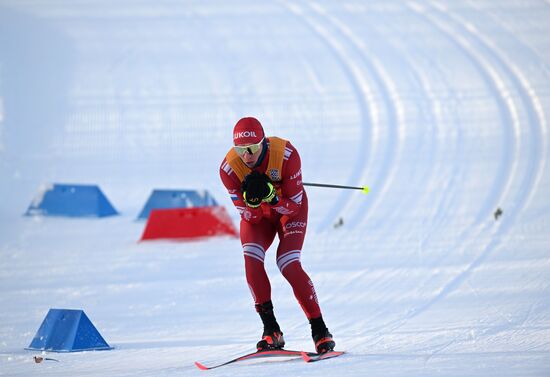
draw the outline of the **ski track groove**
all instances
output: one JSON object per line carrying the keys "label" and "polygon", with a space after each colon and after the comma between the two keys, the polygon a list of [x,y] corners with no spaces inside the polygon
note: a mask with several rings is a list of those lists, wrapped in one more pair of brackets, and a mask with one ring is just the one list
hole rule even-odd
{"label": "ski track groove", "polygon": [[[524,42],[504,23],[502,21],[499,17],[489,12],[483,12],[480,8],[478,2],[474,1],[468,0],[468,3],[472,10],[474,8],[477,14],[482,14],[486,16],[491,19],[494,23],[500,27],[499,33],[506,33],[506,37],[510,40],[514,40],[516,42],[516,46],[522,46],[524,50],[521,52],[527,54],[531,57],[532,61],[538,61],[541,71],[545,73],[546,79],[550,79],[550,68],[544,61],[540,54],[537,52],[530,46]],[[522,77],[521,70],[516,70],[516,74]],[[550,6],[550,1],[548,1],[548,2]]]}
{"label": "ski track groove", "polygon": [[[518,123],[517,110],[512,102],[506,102],[506,88],[501,87],[503,82],[495,71],[485,59],[477,54],[463,38],[463,34],[458,36],[440,22],[427,15],[418,4],[412,3],[411,8],[419,14],[445,35],[449,41],[459,48],[481,75],[486,84],[494,95],[504,121],[504,129],[509,131],[504,133],[504,145],[513,145],[513,139],[510,135],[510,129],[514,130],[518,133]],[[497,246],[493,238],[489,244],[471,264],[446,284],[442,288],[437,294],[423,305],[410,309],[404,318],[392,322],[393,330],[403,325],[415,317],[424,312],[456,290],[464,282],[474,269],[478,267],[488,256],[490,250]],[[517,170],[517,164],[510,163],[517,154],[518,147],[514,147],[514,153],[508,155],[503,152],[497,176],[490,191],[489,197],[496,196],[500,198],[504,196],[505,190],[501,188],[504,181],[507,188],[511,185]],[[492,207],[487,204],[479,213],[475,220],[460,236],[458,240],[468,240],[472,238],[471,233],[477,228],[483,213],[488,211]],[[511,173],[506,178],[505,173],[510,164],[515,165]],[[458,250],[466,247],[466,242],[462,242],[462,246],[458,246]],[[438,263],[442,262],[443,256]],[[480,233],[484,232],[483,228]]]}
{"label": "ski track groove", "polygon": [[547,127],[543,107],[537,94],[527,79],[517,67],[512,62],[508,61],[503,53],[488,39],[471,24],[458,16],[449,16],[463,28],[468,31],[473,39],[475,39],[483,52],[491,57],[510,80],[514,88],[519,95],[523,107],[527,114],[527,122],[530,132],[529,147],[527,148],[531,153],[528,154],[529,162],[526,164],[528,168],[526,173],[525,182],[521,187],[516,204],[518,208],[517,215],[522,210],[528,207],[541,180],[546,162],[547,144],[545,136],[547,133]]}
{"label": "ski track groove", "polygon": [[[456,36],[447,24],[436,21],[434,17],[430,17],[422,6],[413,2],[407,6],[444,35],[451,44],[457,47],[479,73],[485,84],[494,95],[504,127],[503,141],[504,151],[507,146],[512,146],[512,153],[502,153],[497,174],[489,191],[488,198],[494,197],[499,199],[493,199],[494,204],[485,205],[478,213],[476,220],[468,227],[464,229],[458,237],[463,246],[457,248],[462,250],[467,247],[466,242],[472,238],[472,233],[477,229],[480,235],[487,230],[480,228],[480,222],[489,216],[491,210],[501,201],[507,187],[511,186],[518,167],[515,162],[519,147],[513,136],[519,134],[519,127],[518,112],[513,102],[506,101],[507,88],[502,87],[503,81],[498,74],[485,59],[474,51],[464,39],[463,35]],[[448,198],[446,208],[458,207],[453,202],[458,194],[458,190],[451,190],[454,194]],[[444,225],[444,220],[449,217],[444,215],[444,201],[438,209],[441,220],[440,227]],[[453,182],[459,178],[459,172],[456,167],[452,174]],[[444,255],[435,263],[440,263],[445,259]],[[449,184],[448,182],[447,187],[453,187],[455,183]],[[462,140],[458,140],[460,145],[464,144]],[[462,128],[459,123],[458,130]],[[511,165],[513,169],[507,169]],[[490,200],[485,198],[484,202]]]}
{"label": "ski track groove", "polygon": [[[444,186],[439,190],[445,193],[434,198],[429,198],[429,200],[434,201],[432,223],[431,227],[431,232],[420,239],[419,252],[430,243],[431,239],[438,234],[438,230],[444,227],[449,221],[449,216],[444,215],[449,212],[445,209],[452,209],[452,203],[456,200],[457,190],[453,190],[457,185],[462,167],[455,162],[460,159],[453,159],[454,164],[450,175],[450,179],[443,182]],[[454,127],[456,135],[454,139],[453,147],[456,148],[453,152],[453,156],[462,156],[464,147],[463,136],[464,138],[462,127],[460,127],[461,118],[453,117],[452,123],[449,124]],[[445,85],[449,88],[450,98],[456,101],[458,100],[454,91],[452,92],[450,82]],[[438,171],[434,165],[433,170]],[[441,165],[445,165],[444,161]]]}
{"label": "ski track groove", "polygon": [[[492,224],[485,222],[484,226],[478,227],[483,220],[489,216],[492,209],[507,196],[518,170],[518,163],[514,163],[517,157],[519,146],[514,143],[514,139],[518,140],[520,122],[517,107],[511,100],[507,101],[509,91],[504,86],[504,81],[493,66],[482,57],[489,56],[498,62],[498,67],[515,85],[515,89],[522,93],[524,89],[519,86],[512,70],[476,35],[467,27],[459,25],[462,32],[458,38],[450,27],[442,26],[443,22],[438,21],[426,14],[421,6],[413,2],[408,5],[411,9],[425,19],[446,36],[448,40],[460,49],[481,75],[488,86],[495,95],[501,115],[504,119],[504,147],[514,145],[513,154],[507,155],[505,147],[498,172],[488,196],[497,198],[480,210],[471,226],[462,232],[460,240],[469,240],[472,232],[479,228],[479,235],[491,229]],[[482,252],[460,273],[443,286],[439,293],[423,305],[410,309],[404,316],[373,329],[377,334],[393,332],[446,297],[462,285],[474,270],[486,260],[493,250],[499,246],[501,237],[510,226],[515,215],[502,220],[499,226],[487,245],[481,248]],[[525,208],[534,186],[533,182],[535,174],[528,172],[526,182],[520,186],[520,198],[523,198],[521,208]],[[532,134],[530,141],[543,140],[544,132],[533,127],[533,109],[526,100],[524,92],[522,98],[523,105],[527,108]],[[484,47],[481,55],[476,52],[464,38],[468,36]],[[539,181],[543,171],[544,160],[538,167],[536,175]],[[437,12],[440,16],[452,18],[448,12]],[[533,156],[539,156],[536,152],[528,154],[533,162]],[[505,173],[510,165],[514,166],[506,177]],[[468,241],[464,241],[462,246],[458,246],[459,249],[465,248]],[[535,163],[541,160],[535,157]],[[528,188],[532,188],[530,192],[526,192]],[[372,345],[379,343],[375,341]],[[456,171],[453,177],[457,176]]]}
{"label": "ski track groove", "polygon": [[[433,173],[436,171],[435,166],[436,158],[441,152],[439,145],[436,141],[435,135],[441,132],[440,125],[442,121],[441,114],[434,109],[440,108],[440,101],[436,95],[432,95],[433,91],[428,77],[424,74],[422,69],[415,66],[414,59],[411,59],[410,55],[404,52],[399,56],[399,49],[389,42],[388,45],[391,49],[393,54],[406,63],[414,81],[422,94],[423,102],[422,121],[429,126],[428,130],[421,129],[427,132],[429,139],[427,142],[428,146],[434,149],[432,153],[428,153],[429,162],[427,168],[423,170],[422,176],[416,178],[418,182],[427,182],[433,179]],[[411,203],[416,199],[417,204],[421,202],[421,197],[414,197],[411,195],[403,195],[398,202],[394,203],[394,209],[384,220],[384,225],[380,230],[381,234],[391,235],[389,231],[395,217],[399,215],[401,211],[403,203],[409,203],[409,199],[412,197]],[[424,140],[419,139],[415,149],[421,149],[421,145],[417,145],[422,141],[426,144]],[[434,62],[429,56],[423,56],[429,61]],[[453,187],[454,175],[452,180],[448,185]],[[378,34],[376,31],[372,30],[371,34]],[[364,28],[370,28],[366,24]],[[376,36],[382,38],[381,34]],[[457,138],[460,139],[460,133]],[[448,82],[446,87],[449,88]],[[457,128],[459,132],[461,128]],[[368,219],[364,219],[364,223]]]}
{"label": "ski track groove", "polygon": [[[503,234],[508,230],[520,211],[526,207],[535,190],[536,184],[540,179],[545,161],[540,162],[540,146],[535,146],[535,151],[529,154],[530,166],[538,166],[528,171],[518,193],[517,206],[517,211],[501,221],[500,225],[494,233],[489,243],[483,248],[481,253],[467,268],[445,285],[437,295],[425,304],[410,311],[403,321],[393,321],[403,324],[431,307],[457,289],[470,275],[476,268],[480,266],[499,245]],[[515,85],[515,89],[521,93],[522,102],[528,113],[528,119],[531,132],[530,144],[536,144],[537,139],[543,140],[544,131],[540,131],[543,123],[539,119],[535,119],[533,108],[527,100],[533,98],[530,96],[526,97],[523,87],[518,86],[518,80],[514,73],[504,61],[474,33],[467,26],[459,25],[462,30],[463,35],[477,40],[477,44],[481,45],[485,56],[489,55],[498,63],[499,67]],[[442,27],[440,22],[428,17],[429,21],[442,32],[457,43],[478,69],[491,69],[490,65],[481,58],[477,57],[472,48],[457,39],[452,32]],[[513,179],[517,174],[517,164],[514,163],[513,173],[508,175],[506,189],[498,189],[497,184],[501,182],[501,178],[497,179],[492,188],[491,193],[498,192],[499,201],[508,195]],[[495,90],[496,84],[491,86],[501,104],[508,93],[507,89]],[[507,101],[508,107],[506,119],[510,119],[509,113],[517,114],[517,110],[511,108],[514,104]],[[483,209],[477,217],[474,224],[482,221],[480,217],[481,213],[489,211],[488,207]],[[441,16],[452,18],[448,12],[436,12]],[[514,129],[517,135],[519,125],[514,117]],[[492,224],[486,224],[480,232],[488,231]],[[513,156],[515,159],[520,147],[515,147]],[[500,171],[505,170],[507,166],[501,162]],[[473,228],[471,226],[465,233],[470,234]],[[463,235],[462,239],[470,239],[471,237]],[[417,7],[413,7],[415,11],[419,11]],[[453,19],[453,23],[459,23]],[[500,109],[506,109],[500,105]],[[511,140],[508,136],[505,140]],[[396,323],[397,327],[401,325]]]}
{"label": "ski track groove", "polygon": [[[340,41],[336,38],[324,27],[322,22],[317,22],[310,17],[312,13],[305,13],[300,6],[294,3],[289,3],[285,1],[280,1],[283,6],[292,14],[296,17],[319,38],[322,43],[325,44],[336,60],[347,77],[354,93],[360,113],[360,127],[362,135],[359,146],[359,151],[350,176],[348,180],[348,184],[356,184],[360,178],[361,172],[365,170],[369,160],[375,155],[370,146],[374,137],[367,132],[377,126],[380,122],[380,118],[374,96],[362,71],[358,65],[354,63],[354,59],[350,56],[350,52],[346,50]],[[347,192],[342,191],[339,197],[320,224],[316,230],[321,231],[327,228],[342,209],[355,197]],[[361,151],[369,151],[367,158]]]}
{"label": "ski track groove", "polygon": [[[518,78],[514,68],[499,56],[494,47],[476,32],[471,25],[448,12],[441,11],[438,5],[433,4],[438,14],[449,19],[462,30],[464,36],[469,37],[476,46],[482,56],[489,56],[505,77],[509,79],[515,90],[520,96],[521,102],[528,118],[527,123],[531,132],[528,142],[529,148],[522,148],[533,152],[528,154],[529,162],[525,165],[529,166],[526,172],[525,182],[521,186],[516,199],[511,201],[513,209],[517,209],[513,213],[517,216],[521,210],[526,207],[533,193],[536,184],[540,179],[544,166],[543,156],[540,150],[544,150],[536,140],[540,140],[545,143],[542,129],[545,122],[542,114],[537,114],[536,108],[542,108],[531,103],[537,100],[531,96],[529,89],[525,90],[524,86],[530,87],[526,80]],[[488,217],[497,204],[503,201],[505,197],[510,196],[511,184],[516,181],[512,179],[517,173],[510,175],[504,189],[498,190],[499,179],[494,184],[486,200],[492,204],[482,207],[476,218],[476,224],[482,223],[484,218]],[[521,123],[518,110],[512,98],[513,92],[503,87],[500,91],[500,98],[507,103],[513,118],[515,140],[521,140]],[[519,160],[517,156],[522,149],[520,141],[515,148],[514,161]],[[512,171],[517,172],[518,168],[518,162],[514,162]],[[490,68],[492,63],[487,62],[483,64]],[[491,201],[490,197],[498,197]],[[496,77],[500,77],[494,70]],[[499,170],[505,170],[505,166]],[[503,84],[505,80],[500,80]]]}
{"label": "ski track groove", "polygon": [[[387,118],[386,124],[381,123],[372,125],[387,129],[386,142],[382,149],[381,164],[375,168],[378,172],[373,178],[373,182],[376,188],[370,192],[368,200],[362,200],[364,194],[358,193],[351,195],[345,195],[348,199],[346,204],[329,214],[328,221],[338,217],[338,213],[351,213],[349,222],[351,230],[356,228],[359,222],[368,218],[368,214],[374,210],[379,204],[384,195],[388,192],[388,188],[395,177],[397,167],[395,163],[402,153],[403,146],[402,142],[405,131],[402,107],[402,103],[395,85],[376,57],[367,55],[367,47],[359,37],[346,25],[326,11],[319,3],[310,2],[310,8],[320,20],[320,24],[326,25],[325,20],[337,29],[339,36],[340,45],[350,45],[349,50],[355,52],[373,80],[381,96]],[[366,178],[368,171],[368,163],[357,164],[349,179],[356,184]],[[362,160],[362,154],[359,154],[358,159]],[[327,220],[323,225],[326,227]],[[325,229],[321,226],[320,231]]]}
{"label": "ski track groove", "polygon": [[[434,3],[434,7],[438,9],[438,14],[449,19],[476,45],[482,56],[489,57],[510,82],[514,89],[520,96],[522,107],[527,112],[527,124],[530,131],[525,147],[521,148],[522,141],[518,141],[513,156],[514,164],[505,189],[498,191],[498,197],[494,202],[494,207],[488,205],[480,210],[475,222],[476,226],[482,224],[484,218],[488,218],[498,203],[505,202],[505,198],[512,196],[510,209],[512,214],[502,221],[502,226],[497,229],[496,233],[503,236],[505,228],[509,228],[511,224],[528,205],[534,193],[543,173],[546,155],[544,147],[546,143],[545,136],[546,122],[537,95],[532,96],[533,91],[525,78],[520,77],[520,73],[497,52],[495,47],[478,33],[472,26],[451,13],[440,10],[438,5]],[[520,136],[521,122],[519,118],[519,111],[511,97],[510,90],[504,88],[500,91],[502,100],[506,101],[514,117],[515,140],[522,140]],[[511,187],[519,170],[518,156],[520,151],[529,151],[526,164],[528,167],[518,191],[514,194]],[[481,230],[482,234],[492,227],[491,223],[485,223]],[[498,190],[494,186],[490,193],[495,194]],[[491,63],[487,62],[484,64],[489,68]],[[507,168],[503,165],[501,171]],[[509,97],[509,101],[505,100]]]}

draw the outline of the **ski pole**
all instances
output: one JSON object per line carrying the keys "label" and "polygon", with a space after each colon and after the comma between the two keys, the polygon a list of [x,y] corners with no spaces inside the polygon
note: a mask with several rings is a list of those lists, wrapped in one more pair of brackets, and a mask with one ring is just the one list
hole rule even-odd
{"label": "ski pole", "polygon": [[363,186],[361,187],[355,186],[338,185],[330,184],[312,183],[308,183],[304,182],[303,184],[304,186],[323,187],[329,188],[350,189],[359,190],[363,191],[366,195],[369,191],[369,187],[367,186]]}

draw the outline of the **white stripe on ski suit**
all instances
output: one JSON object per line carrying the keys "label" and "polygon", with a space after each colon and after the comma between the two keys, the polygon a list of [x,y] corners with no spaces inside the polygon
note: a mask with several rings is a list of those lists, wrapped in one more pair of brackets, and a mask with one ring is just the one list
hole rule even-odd
{"label": "white stripe on ski suit", "polygon": [[261,245],[253,243],[245,243],[247,244],[243,244],[243,247],[244,255],[258,260],[262,262],[263,264],[265,256],[265,251]]}
{"label": "white stripe on ski suit", "polygon": [[300,261],[301,250],[291,250],[293,251],[289,251],[277,258],[277,264],[281,272],[291,263],[295,261]]}

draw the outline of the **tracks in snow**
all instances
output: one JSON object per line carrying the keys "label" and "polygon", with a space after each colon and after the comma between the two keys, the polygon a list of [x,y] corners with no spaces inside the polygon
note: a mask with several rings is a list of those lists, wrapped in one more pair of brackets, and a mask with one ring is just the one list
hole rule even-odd
{"label": "tracks in snow", "polygon": [[[546,156],[543,152],[545,147],[546,122],[537,98],[528,82],[514,65],[508,62],[498,50],[470,24],[446,11],[439,9],[439,5],[432,5],[432,14],[423,13],[424,17],[461,49],[483,77],[497,102],[503,122],[504,136],[504,149],[496,176],[486,198],[472,225],[463,232],[461,239],[465,241],[458,248],[471,247],[469,240],[478,238],[477,235],[491,231],[493,224],[490,215],[498,203],[510,203],[509,209],[511,213],[501,220],[488,243],[482,246],[480,254],[458,275],[441,288],[438,294],[424,305],[414,309],[407,317],[412,318],[430,307],[458,288],[473,271],[486,260],[490,253],[498,247],[505,233],[527,206],[533,195],[543,173]],[[521,122],[520,109],[513,96],[516,92],[519,96],[522,107],[527,116],[527,122]],[[522,127],[525,123],[529,130],[525,141],[521,134]],[[527,168],[524,172],[520,168],[520,158],[524,158]],[[418,13],[422,13],[422,7],[417,5],[412,8]]]}
{"label": "tracks in snow", "polygon": [[[398,110],[400,101],[397,91],[382,67],[382,63],[374,57],[365,55],[366,46],[363,41],[356,37],[351,29],[330,14],[318,3],[304,3],[300,5],[283,2],[284,5],[321,39],[338,62],[342,70],[346,75],[353,90],[360,113],[361,138],[358,140],[359,148],[348,183],[353,184],[366,181],[369,163],[379,155],[383,156],[376,165],[375,181],[380,182],[375,191],[370,194],[371,198],[364,206],[372,207],[379,199],[388,186],[395,168],[395,151],[400,149],[396,144],[400,142],[403,131],[402,111]],[[326,230],[341,213],[353,213],[352,220],[364,217],[369,208],[357,208],[357,199],[362,193],[341,192],[331,209],[317,230]],[[382,147],[378,144],[381,140],[385,143]],[[380,99],[383,106],[377,105]],[[383,94],[377,97],[377,92]]]}
{"label": "tracks in snow", "polygon": [[[496,170],[472,220],[460,230],[459,243],[454,249],[458,254],[470,250],[479,250],[463,270],[443,285],[435,295],[424,303],[411,308],[399,319],[386,324],[385,329],[398,327],[427,310],[461,286],[474,270],[481,265],[500,244],[503,237],[532,199],[543,174],[547,156],[547,126],[541,102],[529,81],[517,66],[487,37],[465,20],[437,3],[424,3],[410,2],[407,7],[446,40],[476,71],[498,110],[501,133],[501,149]],[[379,59],[369,50],[368,41],[363,39],[347,24],[316,2],[302,2],[298,4],[282,3],[323,41],[339,63],[353,90],[360,113],[361,138],[358,142],[360,151],[357,155],[348,180],[349,184],[368,183],[375,187],[368,200],[358,205],[357,194],[341,193],[317,230],[326,230],[338,216],[345,214],[352,227],[368,222],[370,215],[380,208],[391,186],[397,181],[398,167],[404,156],[404,138],[406,134],[406,116],[402,98],[396,84]],[[453,174],[445,187],[450,191],[438,198],[437,210],[432,216],[437,228],[444,226],[447,209],[460,206],[467,197],[458,193],[455,184],[463,168],[455,164]],[[416,80],[419,90],[430,103],[435,104],[438,98],[429,96],[430,84],[415,65],[414,59],[402,56]],[[425,180],[436,180],[439,153],[445,148],[432,139],[435,155],[424,175]],[[464,151],[466,142],[462,137],[463,124],[457,123],[454,151],[457,156]],[[505,216],[495,225],[491,215],[499,204],[505,207]],[[431,132],[439,127],[439,114],[433,110],[427,117],[433,121]],[[476,243],[484,233],[492,235],[482,244]],[[445,255],[437,262],[444,263]],[[389,214],[391,219],[396,216],[394,212]],[[423,243],[430,241],[428,235]],[[454,161],[460,161],[459,155]]]}

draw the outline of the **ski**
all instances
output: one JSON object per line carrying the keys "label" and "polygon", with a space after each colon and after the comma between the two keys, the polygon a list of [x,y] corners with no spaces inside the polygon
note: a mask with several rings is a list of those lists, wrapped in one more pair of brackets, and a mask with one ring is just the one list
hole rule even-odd
{"label": "ski", "polygon": [[199,362],[194,362],[198,369],[205,370],[209,370],[221,367],[230,364],[241,361],[260,358],[279,357],[287,357],[291,356],[304,357],[304,355],[307,357],[311,356],[312,357],[318,356],[318,354],[309,352],[290,350],[278,349],[280,350],[272,350],[258,351],[238,357],[223,363],[215,365],[210,366],[206,366]]}
{"label": "ski", "polygon": [[323,353],[319,354],[302,352],[302,354],[301,355],[304,361],[309,363],[311,362],[315,362],[324,360],[337,357],[345,353],[344,351],[330,351]]}

